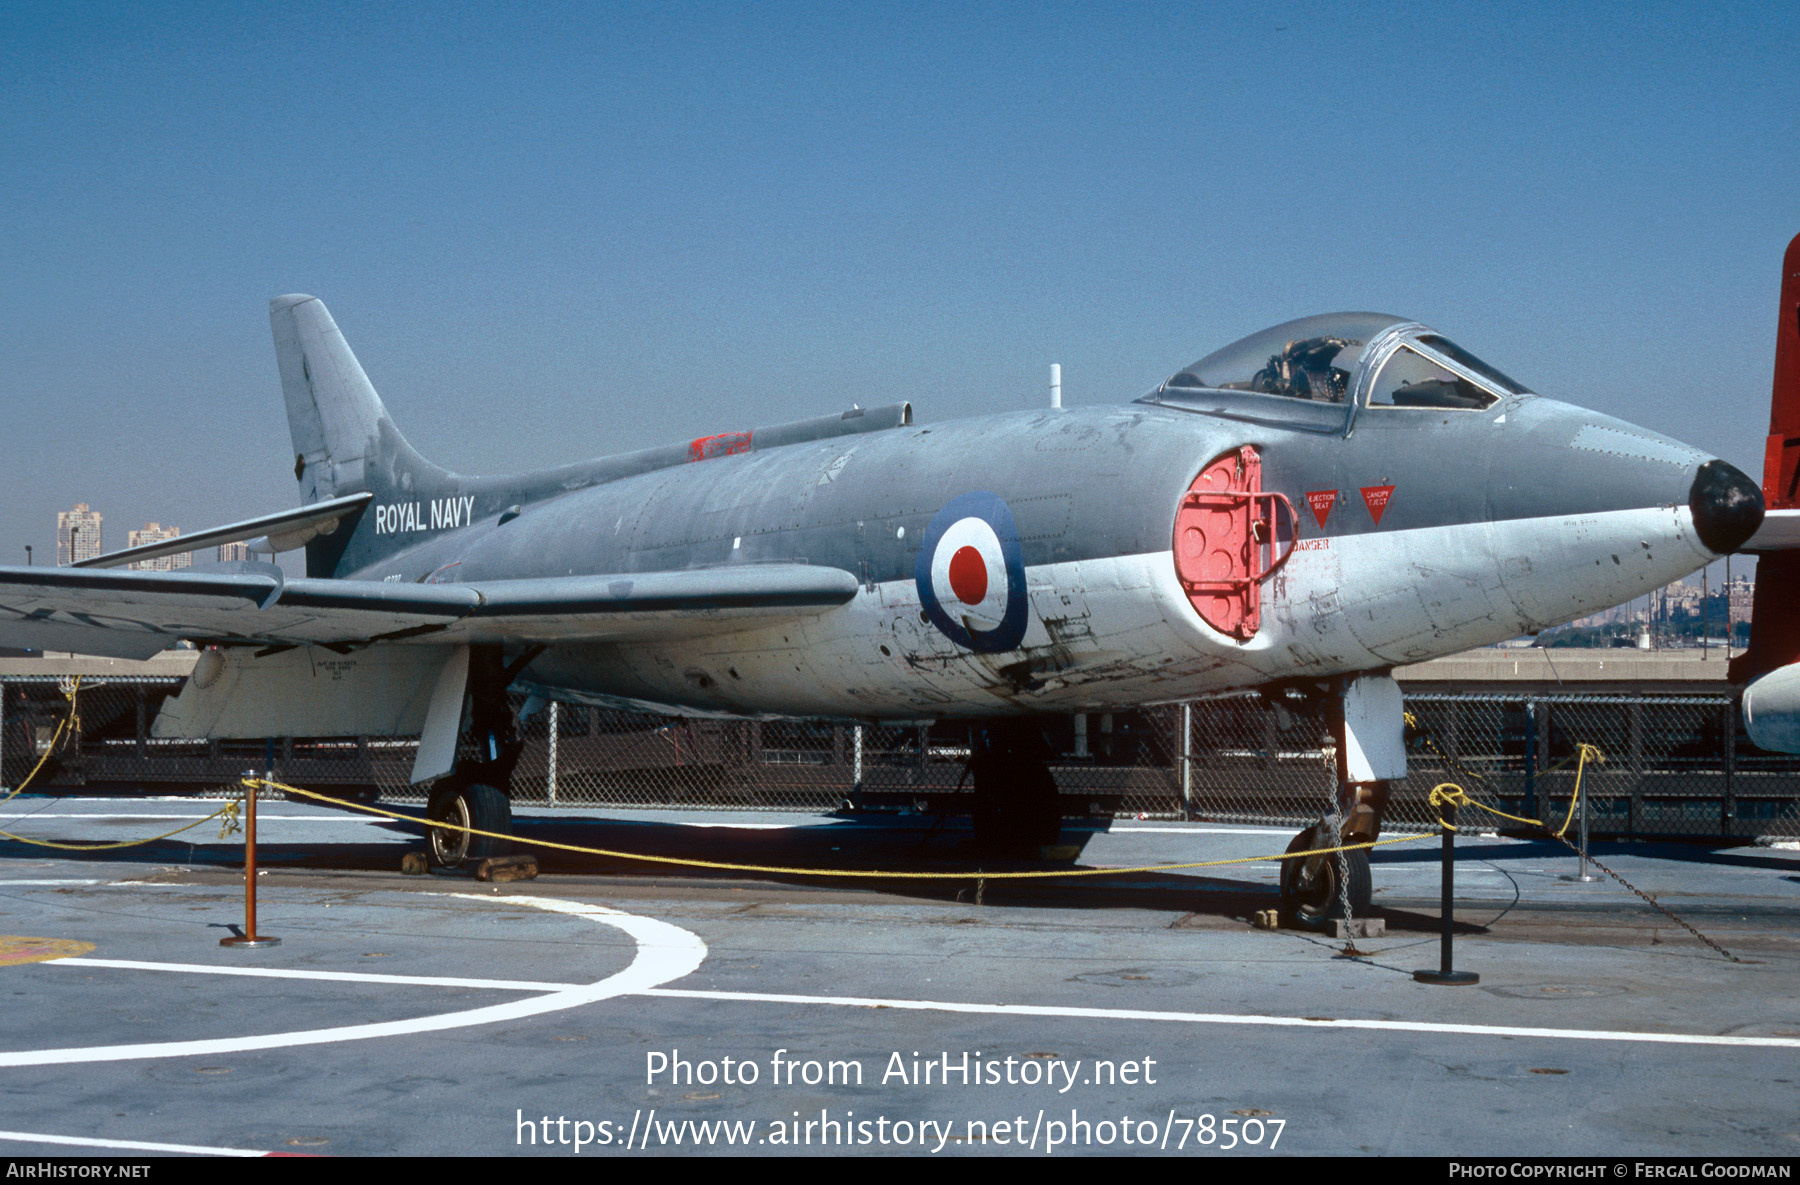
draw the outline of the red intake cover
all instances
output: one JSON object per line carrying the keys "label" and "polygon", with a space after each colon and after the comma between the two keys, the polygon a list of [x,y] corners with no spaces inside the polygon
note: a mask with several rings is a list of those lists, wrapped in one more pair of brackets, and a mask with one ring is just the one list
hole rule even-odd
{"label": "red intake cover", "polygon": [[1245,640],[1255,636],[1260,626],[1260,584],[1281,567],[1293,550],[1297,521],[1293,507],[1282,494],[1261,492],[1261,458],[1254,448],[1245,446],[1208,464],[1194,480],[1178,505],[1173,542],[1176,571],[1190,602],[1204,621],[1221,632]]}

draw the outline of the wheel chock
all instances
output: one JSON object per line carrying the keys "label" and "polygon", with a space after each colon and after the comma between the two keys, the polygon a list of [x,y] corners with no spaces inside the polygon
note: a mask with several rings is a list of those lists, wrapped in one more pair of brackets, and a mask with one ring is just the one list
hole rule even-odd
{"label": "wheel chock", "polygon": [[1332,932],[1337,939],[1380,938],[1385,936],[1385,920],[1380,918],[1359,917],[1350,919],[1335,919],[1332,923]]}
{"label": "wheel chock", "polygon": [[537,878],[539,870],[536,858],[529,854],[486,858],[480,861],[476,870],[476,879],[485,882],[500,883]]}
{"label": "wheel chock", "polygon": [[402,857],[401,872],[406,875],[426,875],[429,871],[429,858],[424,852],[408,852]]}
{"label": "wheel chock", "polygon": [[1080,855],[1080,848],[1076,845],[1057,844],[1041,846],[1039,850],[1039,858],[1044,861],[1051,862],[1072,862]]}
{"label": "wheel chock", "polygon": [[1276,930],[1281,928],[1281,918],[1279,910],[1269,909],[1256,911],[1251,916],[1251,923],[1254,928],[1265,930]]}

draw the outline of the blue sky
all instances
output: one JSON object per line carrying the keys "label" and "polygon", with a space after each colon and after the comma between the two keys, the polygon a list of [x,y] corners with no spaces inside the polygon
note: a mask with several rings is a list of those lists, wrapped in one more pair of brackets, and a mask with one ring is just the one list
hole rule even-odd
{"label": "blue sky", "polygon": [[1051,361],[1062,362],[1068,403],[1127,400],[1205,352],[1265,325],[1314,311],[1368,307],[1424,319],[1538,389],[1676,435],[1760,475],[1781,249],[1800,227],[1800,5],[1205,4],[0,5],[0,404],[9,434],[0,562],[53,547],[53,511],[84,499],[106,513],[108,546],[149,518],[193,528],[293,504],[291,458],[265,313],[270,295],[305,290],[325,299],[410,440],[435,461],[474,473],[517,469],[906,397],[930,420],[1038,403]]}

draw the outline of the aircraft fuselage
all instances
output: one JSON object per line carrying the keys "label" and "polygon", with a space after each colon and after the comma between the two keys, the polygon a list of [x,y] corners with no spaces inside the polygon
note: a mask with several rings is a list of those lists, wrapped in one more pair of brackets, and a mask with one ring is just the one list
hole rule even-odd
{"label": "aircraft fuselage", "polygon": [[[1482,410],[1365,407],[1346,437],[1339,410],[1302,403],[1261,412],[1270,403],[1201,392],[1170,402],[1008,413],[710,457],[558,493],[517,477],[491,489],[465,479],[456,489],[419,489],[371,508],[379,530],[418,534],[420,541],[352,574],[360,579],[451,582],[674,570],[779,561],[829,565],[855,573],[863,586],[851,604],[804,620],[652,644],[592,643],[551,647],[531,662],[520,682],[550,694],[604,704],[689,712],[901,720],[1058,712],[1168,701],[1280,680],[1338,675],[1420,661],[1560,624],[1663,586],[1714,558],[1698,536],[1689,503],[1705,454],[1646,430],[1546,398],[1516,396]],[[1250,637],[1235,636],[1204,621],[1177,575],[1177,509],[1202,468],[1247,446],[1261,459],[1261,489],[1282,494],[1296,511],[1273,546],[1287,561],[1255,588],[1261,622]],[[991,564],[985,604],[956,601],[920,569],[920,548],[948,503],[981,493],[1016,527],[1016,572]]]}

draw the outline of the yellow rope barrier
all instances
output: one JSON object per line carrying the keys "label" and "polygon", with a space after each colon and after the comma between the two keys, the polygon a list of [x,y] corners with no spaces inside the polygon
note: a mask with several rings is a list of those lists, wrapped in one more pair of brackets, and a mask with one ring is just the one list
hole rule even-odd
{"label": "yellow rope barrier", "polygon": [[[1435,808],[1469,806],[1508,820],[1542,828],[1558,839],[1565,835],[1574,817],[1576,808],[1581,798],[1586,765],[1590,758],[1596,764],[1604,764],[1605,754],[1596,746],[1581,742],[1574,756],[1543,772],[1550,773],[1565,767],[1572,761],[1576,763],[1577,769],[1575,784],[1564,821],[1555,831],[1550,831],[1548,824],[1541,820],[1514,815],[1487,805],[1474,798],[1459,784],[1446,782],[1438,784],[1430,791],[1429,802]],[[1459,829],[1446,822],[1440,809],[1438,821],[1439,825],[1454,831]]]}
{"label": "yellow rope barrier", "polygon": [[59,723],[48,744],[32,769],[18,786],[0,798],[0,802],[7,801],[21,793],[35,778],[57,749],[65,734],[80,733],[81,721],[77,710],[81,676],[75,676],[69,690],[62,692],[69,703],[69,711],[64,720]]}
{"label": "yellow rope barrier", "polygon": [[[88,852],[112,850],[152,843],[185,832],[213,819],[225,817],[219,838],[224,839],[239,830],[237,823],[238,802],[234,801],[217,811],[183,827],[146,838],[94,844],[74,844],[34,839],[0,829],[0,837],[28,845],[66,851]],[[9,801],[25,790],[57,750],[64,737],[79,734],[82,727],[77,705],[82,677],[77,675],[63,693],[69,704],[68,714],[59,724],[35,765],[19,785],[0,798],[0,802]]]}
{"label": "yellow rope barrier", "polygon": [[[251,794],[260,786],[381,817],[542,848],[635,861],[726,871],[836,878],[937,880],[1044,879],[1128,875],[1301,859],[1340,852],[1355,851],[1431,838],[1431,833],[1271,855],[1182,863],[1111,868],[992,872],[980,870],[951,873],[808,868],[730,863],[651,855],[531,839],[405,815],[375,807],[344,801],[265,778],[247,777],[241,780]],[[1445,782],[1433,787],[1428,799],[1434,808],[1471,806],[1495,816],[1548,830],[1548,824],[1498,810],[1474,799],[1461,785]],[[1543,772],[1555,772],[1574,762],[1577,771],[1568,811],[1561,827],[1550,835],[1570,847],[1564,835],[1574,816],[1588,762],[1605,763],[1604,753],[1596,746],[1580,743],[1575,754]],[[1732,954],[1599,862],[1591,862],[1731,961],[1740,961]],[[1447,831],[1459,830],[1445,819],[1440,808],[1438,824]],[[1437,750],[1455,768],[1461,764]],[[1407,713],[1408,725],[1416,723]]]}
{"label": "yellow rope barrier", "polygon": [[[1585,743],[1578,743],[1575,754],[1543,772],[1553,773],[1575,762],[1577,772],[1568,810],[1561,826],[1553,833],[1543,821],[1506,814],[1474,799],[1461,787],[1452,783],[1441,783],[1430,792],[1433,806],[1453,806],[1468,805],[1504,818],[1544,828],[1548,835],[1574,851],[1654,909],[1668,917],[1706,945],[1734,963],[1741,960],[1615,871],[1568,840],[1566,835],[1582,793],[1582,784],[1587,763],[1603,764],[1606,759],[1600,747]],[[1454,769],[1470,776],[1472,781],[1483,781],[1480,775],[1463,767],[1426,736],[1425,742]],[[1411,713],[1406,713],[1407,724],[1416,728],[1416,721]],[[1440,825],[1454,829],[1440,815]]]}
{"label": "yellow rope barrier", "polygon": [[95,844],[75,844],[33,839],[0,829],[0,837],[29,845],[67,851],[87,852],[111,850],[147,844],[185,832],[213,819],[225,817],[225,823],[221,825],[220,841],[239,830],[237,819],[240,804],[235,799],[219,810],[196,821],[170,831],[146,838]]}
{"label": "yellow rope barrier", "polygon": [[958,872],[929,872],[807,868],[730,863],[593,848],[482,830],[435,820],[426,820],[362,804],[352,803],[264,778],[245,778],[241,781],[248,788],[263,786],[327,803],[335,807],[354,810],[391,819],[517,843],[580,854],[716,870],[835,878],[967,880],[972,879],[1041,879],[1125,875],[1288,860],[1345,851],[1361,850],[1430,838],[1430,833],[1274,855],[1184,863],[1112,868],[984,872],[979,870]]}
{"label": "yellow rope barrier", "polygon": [[[1473,798],[1461,786],[1454,783],[1441,783],[1431,791],[1429,800],[1432,806],[1471,806],[1493,815],[1513,821],[1543,828],[1557,839],[1564,836],[1573,820],[1581,794],[1586,765],[1591,761],[1597,765],[1606,763],[1605,754],[1598,746],[1578,741],[1575,753],[1541,772],[1545,774],[1557,773],[1571,764],[1576,764],[1576,778],[1565,817],[1561,826],[1551,833],[1545,821],[1510,814],[1489,806]],[[1440,748],[1428,733],[1422,736],[1425,744],[1453,769],[1478,784],[1486,780],[1482,775],[1467,768]],[[1417,717],[1411,712],[1404,712],[1405,726],[1415,729],[1419,727]],[[1449,826],[1440,815],[1438,821],[1441,826]]]}

